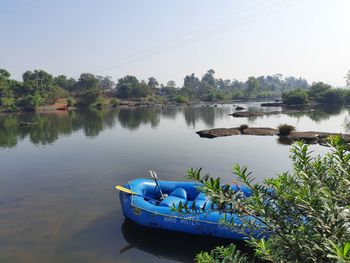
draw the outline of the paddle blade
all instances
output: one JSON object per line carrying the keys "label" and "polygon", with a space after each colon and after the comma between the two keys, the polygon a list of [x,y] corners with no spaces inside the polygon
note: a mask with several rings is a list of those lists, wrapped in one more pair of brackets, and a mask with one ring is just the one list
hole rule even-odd
{"label": "paddle blade", "polygon": [[116,189],[123,192],[130,194],[137,194],[133,192],[129,189],[118,185],[114,187],[116,188]]}

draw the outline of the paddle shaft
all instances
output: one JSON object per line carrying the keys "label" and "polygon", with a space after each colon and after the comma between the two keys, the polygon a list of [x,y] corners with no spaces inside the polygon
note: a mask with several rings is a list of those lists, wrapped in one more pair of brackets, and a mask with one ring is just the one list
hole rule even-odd
{"label": "paddle shaft", "polygon": [[132,191],[129,189],[118,185],[118,186],[115,187],[117,190],[127,193],[131,195],[135,195],[143,197],[143,198],[158,202],[159,202],[161,201],[145,196],[142,195]]}

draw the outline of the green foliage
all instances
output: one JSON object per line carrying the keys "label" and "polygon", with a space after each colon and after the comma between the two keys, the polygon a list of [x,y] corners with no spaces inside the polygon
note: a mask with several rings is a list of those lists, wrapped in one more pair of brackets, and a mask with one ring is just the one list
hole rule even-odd
{"label": "green foliage", "polygon": [[72,97],[68,97],[67,100],[67,106],[70,107],[75,106],[76,102],[76,100]]}
{"label": "green foliage", "polygon": [[241,132],[246,129],[250,127],[246,124],[242,124],[241,126],[240,124],[239,131]]}
{"label": "green foliage", "polygon": [[279,134],[279,135],[283,136],[287,136],[288,135],[292,132],[295,131],[295,127],[291,125],[286,124],[282,124],[278,126]]}
{"label": "green foliage", "polygon": [[0,105],[5,111],[12,112],[16,111],[17,109],[15,102],[15,99],[13,98],[2,97],[4,98],[0,98]]}
{"label": "green foliage", "polygon": [[282,96],[283,103],[287,104],[288,105],[302,105],[307,103],[308,101],[308,96],[306,92],[304,90],[300,89],[297,89],[289,91],[283,93]]}
{"label": "green foliage", "polygon": [[321,97],[321,101],[324,103],[331,104],[343,104],[344,100],[344,91],[340,89],[332,89],[328,90],[324,93],[322,99]]}
{"label": "green foliage", "polygon": [[23,110],[31,111],[35,111],[42,103],[43,101],[42,97],[38,94],[34,94],[36,95],[26,95],[28,96],[18,98],[15,105]]}
{"label": "green foliage", "polygon": [[189,99],[185,96],[179,95],[175,98],[175,100],[177,103],[181,103],[186,104],[184,103],[189,103]]}
{"label": "green foliage", "polygon": [[[189,178],[202,182],[200,189],[219,207],[219,211],[223,213],[237,214],[241,219],[243,223],[237,226],[234,221],[229,220],[224,223],[233,225],[243,233],[249,236],[251,232],[245,230],[250,229],[259,229],[266,238],[257,239],[252,237],[246,242],[255,250],[256,259],[272,262],[349,262],[350,240],[350,230],[349,226],[350,218],[350,154],[346,146],[340,137],[331,137],[329,143],[331,151],[322,156],[313,156],[307,146],[300,142],[296,143],[291,150],[291,158],[293,166],[292,174],[287,172],[275,178],[266,180],[261,184],[255,182],[247,168],[235,165],[234,172],[241,183],[247,185],[253,193],[249,197],[245,196],[238,186],[238,191],[233,191],[230,186],[221,184],[220,179],[214,179],[207,175],[201,177],[201,169],[189,169],[188,174]],[[216,260],[213,253],[203,255],[203,262],[227,262],[220,259]],[[237,252],[231,254],[232,261]]]}
{"label": "green foliage", "polygon": [[346,86],[350,88],[350,70],[349,70],[346,75],[345,78],[346,82]]}
{"label": "green foliage", "polygon": [[249,77],[246,83],[247,85],[247,87],[246,91],[249,97],[255,97],[258,91],[259,87],[259,81],[254,77]]}
{"label": "green foliage", "polygon": [[223,262],[228,263],[250,263],[251,261],[243,254],[238,250],[237,249],[235,245],[231,244],[226,247],[222,246],[217,247],[210,252],[202,252],[197,255],[194,262],[203,263]]}
{"label": "green foliage", "polygon": [[90,108],[102,109],[103,108],[107,106],[107,102],[104,98],[100,97],[98,97],[95,101],[90,104]]}
{"label": "green foliage", "polygon": [[117,98],[113,98],[112,100],[111,98],[110,105],[113,107],[117,107],[119,104],[119,100]]}
{"label": "green foliage", "polygon": [[331,90],[331,86],[322,82],[318,82],[316,83],[312,83],[308,92],[308,95],[311,100],[319,102],[323,102],[324,101],[324,97],[327,91]]}

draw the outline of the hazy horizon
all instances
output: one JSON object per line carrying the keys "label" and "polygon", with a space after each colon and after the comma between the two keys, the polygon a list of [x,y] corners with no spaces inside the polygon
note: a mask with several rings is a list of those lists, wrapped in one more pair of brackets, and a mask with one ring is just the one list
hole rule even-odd
{"label": "hazy horizon", "polygon": [[209,69],[215,69],[217,77],[244,81],[250,76],[272,75],[279,73],[283,75],[306,78],[308,82],[321,81],[329,83],[337,87],[345,86],[344,76],[350,68],[350,36],[349,32],[350,18],[347,13],[350,8],[350,1],[344,0],[331,1],[327,0],[279,0],[261,1],[225,0],[218,2],[207,0],[179,1],[173,2],[157,0],[147,1],[136,0],[131,2],[117,1],[72,1],[64,0],[56,3],[40,0],[33,2],[16,0],[0,3],[0,27],[3,33],[0,52],[0,67],[9,70],[13,78],[20,79],[24,70],[42,69],[54,75],[64,74],[76,78],[84,72],[110,76],[115,80],[126,75],[134,75],[140,79],[154,77],[164,84],[169,80],[173,80],[181,87],[185,75],[193,73],[200,77]]}

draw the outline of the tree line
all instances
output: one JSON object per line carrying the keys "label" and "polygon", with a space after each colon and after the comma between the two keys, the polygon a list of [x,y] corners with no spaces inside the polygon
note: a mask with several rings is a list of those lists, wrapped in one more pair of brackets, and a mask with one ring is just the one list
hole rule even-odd
{"label": "tree line", "polygon": [[[326,84],[322,82],[313,83],[308,89],[296,89],[285,92],[282,95],[283,102],[288,105],[302,105],[306,104],[310,102],[314,102],[322,104],[350,104],[350,89],[334,88],[330,85]],[[347,81],[348,87],[350,87],[350,81]]]}
{"label": "tree line", "polygon": [[[284,77],[280,74],[255,77],[250,77],[245,81],[216,78],[214,70],[210,69],[200,78],[193,73],[185,76],[182,86],[178,87],[174,81],[170,80],[165,85],[158,82],[156,78],[150,77],[147,81],[138,79],[134,76],[128,75],[115,82],[108,76],[101,76],[83,72],[78,79],[70,78],[64,75],[54,76],[43,70],[26,71],[22,76],[22,81],[11,79],[10,73],[4,69],[0,69],[0,107],[4,110],[10,111],[23,110],[33,110],[42,105],[53,104],[59,98],[67,98],[68,105],[88,106],[99,107],[106,106],[108,102],[116,106],[119,100],[146,100],[159,102],[174,101],[181,103],[187,103],[191,101],[202,101],[263,99],[280,97],[283,93],[285,98],[296,95],[304,94],[311,87],[305,79],[293,77]],[[350,85],[350,71],[347,76],[347,84]],[[305,101],[312,97],[307,96]]]}

